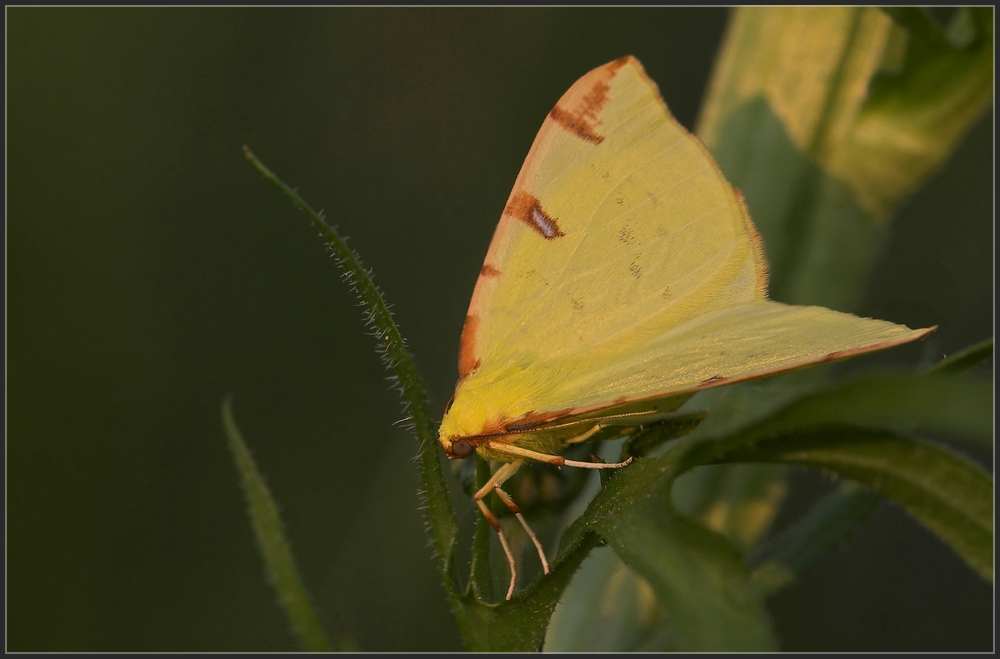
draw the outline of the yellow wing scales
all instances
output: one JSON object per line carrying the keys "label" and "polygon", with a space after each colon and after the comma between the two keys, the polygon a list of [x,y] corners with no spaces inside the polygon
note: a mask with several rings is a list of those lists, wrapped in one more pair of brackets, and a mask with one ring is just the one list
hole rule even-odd
{"label": "yellow wing scales", "polygon": [[738,192],[728,183],[703,145],[671,117],[655,86],[635,59],[626,57],[589,72],[569,89],[546,119],[522,167],[493,238],[470,305],[460,349],[460,380],[453,402],[441,425],[441,440],[447,449],[452,438],[501,431],[520,420],[541,423],[640,400],[663,398],[730,381],[746,379],[913,340],[926,332],[813,307],[791,307],[766,300],[766,266],[758,237]]}

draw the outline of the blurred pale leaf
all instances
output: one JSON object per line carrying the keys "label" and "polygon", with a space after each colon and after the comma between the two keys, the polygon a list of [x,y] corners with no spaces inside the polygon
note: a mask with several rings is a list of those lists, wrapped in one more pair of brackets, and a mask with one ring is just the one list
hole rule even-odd
{"label": "blurred pale leaf", "polygon": [[[895,22],[879,9],[855,7],[745,7],[734,12],[698,126],[699,134],[713,150],[720,140],[722,127],[739,107],[758,96],[764,98],[797,149],[850,188],[863,210],[881,219],[941,164],[959,139],[989,105],[992,95],[992,63],[993,41],[991,8],[962,9],[951,32],[973,33],[956,46],[929,16]],[[895,16],[911,17],[920,10],[899,10]]]}
{"label": "blurred pale leaf", "polygon": [[734,10],[696,130],[712,151],[729,180],[744,192],[752,216],[762,235],[771,273],[770,296],[782,302],[820,305],[844,311],[853,310],[868,274],[881,232],[879,220],[889,217],[899,203],[943,164],[960,139],[989,106],[992,95],[992,8],[959,11],[952,32],[970,34],[956,46],[934,24],[920,23],[923,28],[913,35],[878,9],[857,7],[747,7]]}

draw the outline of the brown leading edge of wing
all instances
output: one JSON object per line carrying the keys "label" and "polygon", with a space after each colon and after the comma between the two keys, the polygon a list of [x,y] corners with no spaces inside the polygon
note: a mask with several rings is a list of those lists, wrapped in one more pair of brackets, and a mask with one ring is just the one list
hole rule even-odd
{"label": "brown leading edge of wing", "polygon": [[[460,340],[459,361],[460,378],[464,378],[478,368],[480,361],[475,347],[478,324],[477,300],[501,272],[494,263],[498,263],[494,253],[505,232],[517,223],[523,223],[547,240],[554,240],[565,235],[558,224],[558,219],[545,212],[541,201],[522,187],[520,174],[507,202],[491,241],[489,249],[474,290]],[[526,164],[539,148],[547,125],[554,123],[592,144],[599,144],[605,138],[596,132],[600,122],[600,112],[607,103],[611,80],[624,65],[632,64],[645,74],[640,63],[633,56],[625,56],[591,71],[579,79],[563,95],[543,123],[525,160]]]}
{"label": "brown leading edge of wing", "polygon": [[[487,280],[497,280],[500,272],[491,259],[494,248],[513,221],[523,223],[547,240],[554,240],[565,235],[558,225],[558,219],[546,213],[540,201],[534,195],[515,184],[491,241],[490,247],[475,287],[461,336],[459,354],[459,374],[463,379],[479,367],[480,361],[476,348],[476,335],[478,327],[477,298],[487,285]],[[600,123],[599,113],[607,102],[610,83],[619,69],[631,63],[642,69],[641,65],[632,56],[625,56],[585,74],[561,97],[543,124],[542,129],[551,120],[590,143],[599,144],[604,138],[595,131]],[[537,146],[542,132],[541,128],[526,159],[530,159]]]}
{"label": "brown leading edge of wing", "polygon": [[461,335],[459,350],[459,360],[458,365],[460,378],[464,379],[479,367],[480,361],[475,349],[475,337],[479,322],[478,315],[469,313],[466,318]]}

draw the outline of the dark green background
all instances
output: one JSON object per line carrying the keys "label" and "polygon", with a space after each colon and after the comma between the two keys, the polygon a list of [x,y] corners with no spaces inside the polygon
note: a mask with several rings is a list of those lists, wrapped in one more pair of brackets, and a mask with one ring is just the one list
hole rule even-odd
{"label": "dark green background", "polygon": [[[563,91],[585,71],[628,52],[640,58],[682,124],[692,127],[727,14],[723,9],[7,9],[8,248],[7,641],[10,650],[284,650],[296,647],[262,569],[218,416],[222,396],[233,391],[238,421],[281,506],[305,581],[328,628],[342,620],[364,650],[460,649],[417,510],[413,438],[391,425],[402,415],[356,305],[315,232],[241,157],[244,143],[340,226],[375,273],[415,354],[437,416],[455,383],[457,343],[469,296],[502,206],[540,122]],[[989,649],[992,631],[991,588],[901,511],[884,503],[846,550],[771,602],[785,649]],[[936,358],[992,334],[992,132],[989,117],[975,128],[946,167],[902,210],[861,311],[915,327],[941,326],[921,350]]]}

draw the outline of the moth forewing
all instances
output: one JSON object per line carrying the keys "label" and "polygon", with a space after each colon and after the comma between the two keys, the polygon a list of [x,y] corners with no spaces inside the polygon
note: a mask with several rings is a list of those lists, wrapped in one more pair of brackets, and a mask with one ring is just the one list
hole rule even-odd
{"label": "moth forewing", "polygon": [[511,569],[510,600],[516,580],[515,562],[497,520],[482,501],[492,490],[518,518],[547,566],[544,553],[513,500],[500,486],[527,460],[559,465],[612,469],[623,466],[567,460],[561,452],[586,440],[624,436],[648,424],[666,421],[694,392],[883,349],[920,338],[932,329],[918,330],[814,307],[794,307],[767,300],[767,268],[762,243],[739,192],[726,179],[704,145],[671,116],[656,87],[637,60],[626,56],[583,75],[560,99],[544,121],[515,182],[478,277],[460,339],[459,384],[441,423],[439,441],[450,459],[477,456],[502,465],[473,498],[499,535]]}

